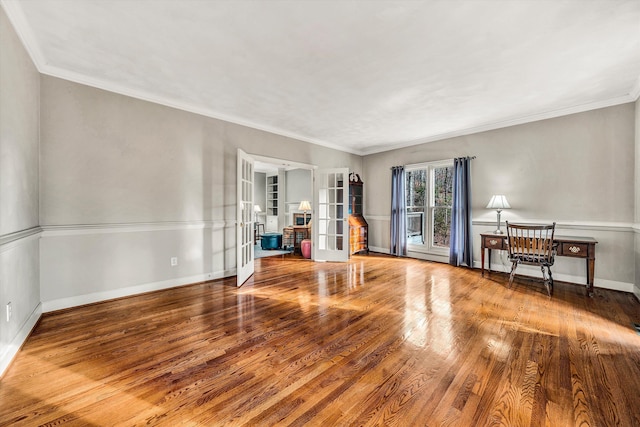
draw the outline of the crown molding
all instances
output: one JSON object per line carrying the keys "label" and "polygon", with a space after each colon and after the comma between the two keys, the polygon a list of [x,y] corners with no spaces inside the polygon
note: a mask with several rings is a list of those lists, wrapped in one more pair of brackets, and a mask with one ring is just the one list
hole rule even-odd
{"label": "crown molding", "polygon": [[439,134],[423,138],[398,143],[390,144],[385,147],[377,147],[361,150],[360,155],[364,156],[409,147],[426,143],[434,142],[456,137],[479,133],[524,124],[590,111],[609,107],[637,101],[636,100],[640,91],[640,79],[631,91],[636,90],[636,94],[631,93],[613,98],[550,111],[504,120],[493,122],[488,122],[481,125]]}
{"label": "crown molding", "polygon": [[36,40],[32,29],[25,17],[17,0],[0,0],[0,5],[5,11],[14,29],[37,70],[42,73],[43,66],[47,63],[42,53]]}
{"label": "crown molding", "polygon": [[256,123],[251,121],[172,99],[143,91],[129,88],[121,85],[48,65],[39,68],[40,73],[91,87],[180,110],[254,129],[339,151],[361,156],[365,156],[447,139],[462,136],[494,130],[590,111],[633,102],[639,97],[630,93],[619,97],[545,112],[502,121],[490,122],[477,126],[453,131],[404,142],[357,150],[290,132],[285,130]]}
{"label": "crown molding", "polygon": [[39,71],[43,74],[91,87],[153,103],[211,118],[292,139],[305,142],[348,153],[359,155],[358,151],[343,147],[337,144],[312,138],[274,127],[264,125],[245,119],[218,112],[213,110],[144,91],[93,77],[45,64],[44,66],[39,67]]}
{"label": "crown molding", "polygon": [[3,8],[38,71],[43,74],[126,96],[231,123],[339,151],[362,156],[390,151],[431,142],[524,124],[608,107],[636,101],[640,96],[640,76],[626,95],[608,99],[530,115],[497,121],[408,141],[388,144],[371,148],[353,149],[334,143],[309,137],[275,127],[264,125],[245,119],[147,92],[59,68],[49,64],[40,49],[31,27],[24,16],[18,0],[0,0],[0,4]]}
{"label": "crown molding", "polygon": [[262,131],[297,140],[352,154],[361,155],[358,151],[329,142],[312,138],[274,127],[262,125],[249,120],[222,113],[209,109],[193,105],[140,90],[134,89],[115,83],[95,78],[61,68],[48,64],[41,50],[31,27],[28,23],[17,0],[0,0],[0,4],[6,12],[15,30],[37,69],[40,73],[111,92],[189,112]]}

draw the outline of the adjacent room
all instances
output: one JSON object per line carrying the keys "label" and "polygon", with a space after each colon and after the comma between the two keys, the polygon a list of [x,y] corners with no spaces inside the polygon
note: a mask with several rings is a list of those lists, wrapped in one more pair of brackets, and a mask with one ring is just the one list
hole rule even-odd
{"label": "adjacent room", "polygon": [[313,167],[306,168],[292,165],[285,161],[272,160],[271,162],[256,162],[254,172],[254,210],[256,214],[254,228],[254,250],[255,258],[289,254],[301,254],[306,260],[310,258],[311,201],[313,196],[312,175]]}
{"label": "adjacent room", "polygon": [[640,426],[640,3],[636,0],[479,1],[395,0],[225,1],[177,0],[0,0],[0,425],[165,426],[527,425]]}

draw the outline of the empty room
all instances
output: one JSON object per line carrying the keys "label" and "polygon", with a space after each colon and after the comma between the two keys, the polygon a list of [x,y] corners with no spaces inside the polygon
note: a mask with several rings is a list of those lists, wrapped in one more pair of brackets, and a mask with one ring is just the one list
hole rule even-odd
{"label": "empty room", "polygon": [[488,426],[640,426],[640,4],[637,0],[378,0],[0,0],[0,425],[160,426]]}

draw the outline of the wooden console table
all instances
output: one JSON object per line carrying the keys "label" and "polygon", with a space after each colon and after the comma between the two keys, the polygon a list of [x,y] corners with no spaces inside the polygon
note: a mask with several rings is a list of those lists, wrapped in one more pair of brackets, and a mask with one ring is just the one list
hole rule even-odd
{"label": "wooden console table", "polygon": [[300,248],[300,244],[302,240],[310,238],[310,228],[306,226],[290,226],[284,228],[283,233],[283,246],[292,246],[295,252],[301,251]]}
{"label": "wooden console table", "polygon": [[[554,236],[554,242],[557,243],[557,256],[563,256],[586,259],[587,285],[587,295],[593,298],[594,292],[595,246],[598,242],[594,238],[590,237],[558,236]],[[481,233],[481,250],[482,276],[484,276],[485,267],[485,249],[488,250],[488,269],[490,272],[491,256],[491,250],[507,250],[507,234]]]}

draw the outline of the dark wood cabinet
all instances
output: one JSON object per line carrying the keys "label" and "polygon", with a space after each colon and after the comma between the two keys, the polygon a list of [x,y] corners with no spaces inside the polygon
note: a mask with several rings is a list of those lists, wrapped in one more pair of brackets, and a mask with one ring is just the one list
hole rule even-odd
{"label": "dark wood cabinet", "polygon": [[358,174],[351,173],[349,183],[349,205],[350,249],[350,254],[354,254],[364,252],[368,252],[368,225],[363,216],[363,183]]}

